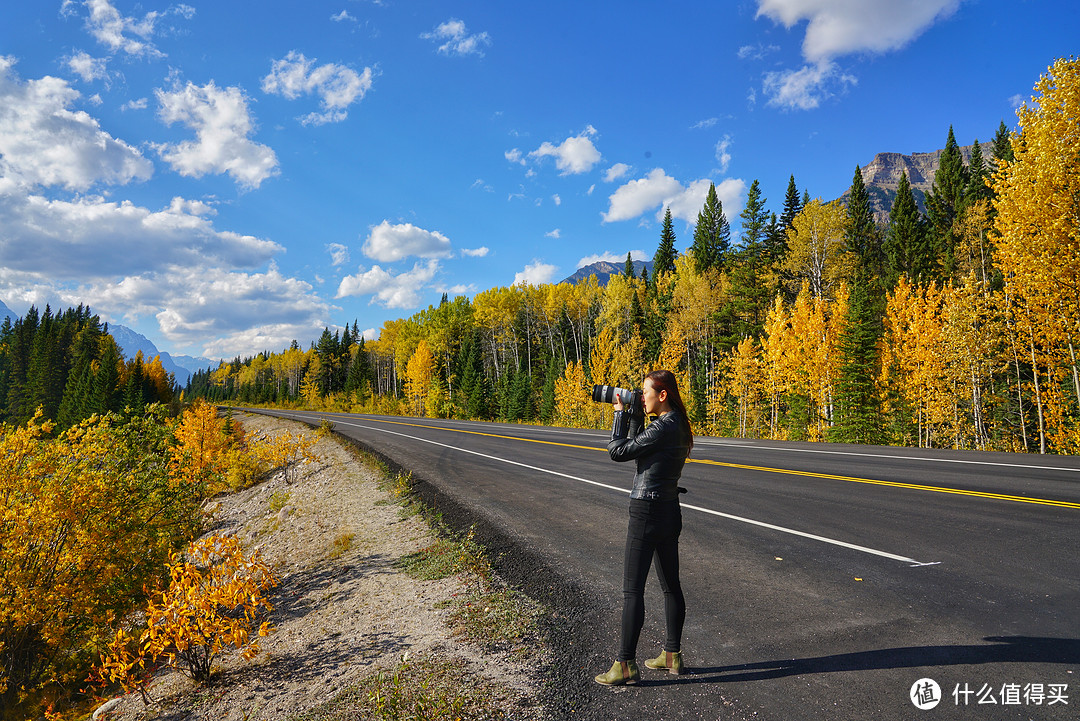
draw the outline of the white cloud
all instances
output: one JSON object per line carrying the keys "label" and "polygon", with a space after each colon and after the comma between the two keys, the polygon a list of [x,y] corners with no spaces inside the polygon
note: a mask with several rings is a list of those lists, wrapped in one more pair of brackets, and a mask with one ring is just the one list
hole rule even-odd
{"label": "white cloud", "polygon": [[131,110],[140,110],[144,109],[148,106],[148,102],[147,98],[141,98],[132,100],[125,103],[120,106],[120,110],[125,112]]}
{"label": "white cloud", "polygon": [[774,45],[764,45],[759,43],[758,45],[749,45],[741,46],[737,52],[738,59],[745,59],[750,58],[756,60],[762,60],[769,54],[779,51],[781,47]]}
{"label": "white cloud", "polygon": [[421,292],[432,281],[439,269],[439,261],[431,258],[426,264],[416,263],[412,269],[395,276],[390,272],[377,265],[367,270],[361,265],[357,274],[348,276],[342,279],[335,298],[354,296],[372,295],[371,304],[376,302],[387,308],[409,309],[417,307],[421,301]]}
{"label": "white cloud", "polygon": [[713,117],[699,121],[693,125],[692,125],[690,129],[694,130],[711,128],[717,124],[719,118]]}
{"label": "white cloud", "polygon": [[153,165],[138,150],[102,131],[98,121],[85,112],[69,108],[81,95],[64,80],[50,76],[23,82],[12,69],[14,59],[0,56],[0,188],[7,182],[21,185],[62,186],[70,190],[84,191],[96,184],[125,184],[134,180],[147,180],[153,172]]}
{"label": "white cloud", "polygon": [[[164,57],[163,53],[154,46],[152,38],[158,31],[158,23],[169,16],[174,15],[189,19],[194,16],[195,11],[193,7],[181,3],[161,12],[157,11],[148,12],[141,18],[124,16],[115,8],[109,0],[86,0],[82,3],[89,10],[85,25],[93,37],[113,53],[120,52],[133,56],[157,58]],[[61,15],[75,14],[72,7],[76,3],[66,0],[61,7]]]}
{"label": "white cloud", "polygon": [[1025,103],[1027,99],[1024,95],[1020,94],[1015,94],[1008,99],[1009,104],[1011,108],[1015,110]]}
{"label": "white cloud", "polygon": [[126,201],[118,203],[92,196],[82,196],[72,201],[48,199],[40,195],[0,194],[0,228],[4,228],[4,241],[0,246],[0,266],[22,273],[42,273],[57,282],[87,282],[127,276],[141,276],[171,265],[190,267],[193,271],[207,265],[235,268],[260,266],[284,249],[275,242],[216,229],[208,218],[215,211],[204,202],[174,198],[167,209],[153,211]]}
{"label": "white cloud", "polygon": [[561,204],[561,199],[560,195],[556,194],[552,194],[552,199],[556,206],[560,206]]}
{"label": "white cloud", "polygon": [[[581,258],[578,262],[576,269],[599,262],[620,263],[625,263],[626,256],[606,250],[603,254],[595,254]],[[643,250],[636,249],[629,251],[632,261],[645,261],[651,259]]]}
{"label": "white cloud", "polygon": [[338,266],[349,262],[350,259],[348,247],[342,244],[336,243],[331,243],[326,245],[326,249],[330,253],[333,266]]}
{"label": "white cloud", "polygon": [[626,175],[630,170],[630,166],[623,163],[617,163],[605,171],[604,178],[604,182],[612,182]]}
{"label": "white cloud", "polygon": [[483,58],[483,46],[491,46],[491,39],[487,31],[470,35],[463,21],[453,18],[435,27],[434,32],[422,34],[420,38],[432,40],[436,42],[445,41],[438,48],[438,52],[449,55],[476,55]]}
{"label": "white cloud", "polygon": [[262,92],[280,95],[292,101],[301,95],[314,93],[319,96],[323,113],[309,113],[301,119],[301,123],[318,125],[347,119],[347,107],[363,98],[372,85],[373,71],[368,67],[359,73],[345,66],[330,63],[315,67],[316,59],[307,59],[302,53],[292,50],[285,58],[273,62],[271,72],[262,79]]}
{"label": "white cloud", "polygon": [[720,165],[719,169],[721,173],[726,173],[732,157],[729,151],[732,141],[730,134],[725,134],[718,142],[715,149],[716,159]]}
{"label": "white cloud", "polygon": [[525,160],[521,151],[517,147],[504,152],[504,156],[509,162],[525,165]]}
{"label": "white cloud", "polygon": [[439,231],[429,231],[408,223],[393,225],[386,219],[377,226],[373,226],[370,233],[363,246],[363,253],[368,257],[381,262],[395,262],[410,256],[426,258],[445,258],[451,256],[451,241]]}
{"label": "white cloud", "polygon": [[267,146],[252,141],[249,136],[254,132],[254,125],[248,110],[248,99],[239,87],[218,88],[212,80],[202,88],[190,82],[184,87],[167,92],[159,89],[155,91],[160,106],[159,117],[168,126],[178,121],[196,132],[196,141],[154,145],[160,156],[182,175],[200,177],[210,173],[226,173],[243,186],[253,188],[279,172],[276,154]]}
{"label": "white cloud", "polygon": [[[670,207],[673,217],[694,223],[703,205],[710,183],[707,179],[694,180],[685,187],[676,179],[667,175],[662,168],[656,168],[643,178],[632,180],[621,186],[609,198],[609,210],[601,215],[604,223],[633,219],[655,208],[659,208],[656,215],[659,220],[663,215],[664,209]],[[725,213],[730,219],[741,211],[740,197],[745,190],[745,183],[739,179],[726,179],[717,186],[717,193],[725,208]]]}
{"label": "white cloud", "polygon": [[804,58],[813,64],[822,63],[839,56],[862,51],[882,53],[902,48],[936,22],[953,14],[962,0],[758,0],[757,17],[765,16],[789,28],[803,21],[808,21],[802,49]]}
{"label": "white cloud", "polygon": [[544,234],[544,236],[550,238],[555,239],[559,239],[561,236],[561,230],[557,228]]}
{"label": "white cloud", "polygon": [[833,59],[856,52],[883,53],[903,48],[934,23],[951,15],[958,7],[962,0],[758,0],[757,17],[765,16],[789,28],[803,21],[808,21],[801,52],[809,64],[798,70],[783,70],[766,73],[764,89],[769,98],[769,105],[789,109],[813,109],[823,100],[835,94],[837,85],[841,89],[857,81],[854,77],[839,70]]}
{"label": "white cloud", "polygon": [[513,285],[525,284],[530,285],[538,285],[550,283],[558,270],[557,266],[544,263],[539,260],[535,260],[527,265],[524,270],[515,274]]}
{"label": "white cloud", "polygon": [[331,15],[330,19],[335,22],[340,22],[348,20],[348,21],[357,22],[356,18],[350,15],[346,9],[343,9],[341,12],[335,15]]}
{"label": "white cloud", "polygon": [[84,51],[80,51],[68,58],[67,63],[69,69],[80,77],[83,81],[88,83],[98,79],[108,79],[108,73],[106,68],[107,60],[104,58],[94,58]]}
{"label": "white cloud", "polygon": [[584,132],[576,136],[569,137],[557,146],[545,141],[539,148],[529,153],[530,158],[538,159],[549,156],[555,157],[557,167],[563,175],[584,173],[589,171],[601,160],[601,155],[589,138],[597,134],[597,130],[590,125]]}
{"label": "white cloud", "polygon": [[372,341],[378,339],[379,335],[379,329],[375,328],[369,328],[362,331],[361,336],[367,341]]}
{"label": "white cloud", "polygon": [[799,70],[789,70],[769,72],[764,76],[763,89],[769,98],[768,105],[779,108],[808,110],[818,107],[821,101],[834,95],[834,88],[840,90],[857,83],[857,79],[852,75],[841,72],[835,63],[823,63],[816,65],[807,65]]}
{"label": "white cloud", "polygon": [[488,247],[483,246],[473,249],[461,249],[462,256],[473,257],[485,257],[490,252]]}

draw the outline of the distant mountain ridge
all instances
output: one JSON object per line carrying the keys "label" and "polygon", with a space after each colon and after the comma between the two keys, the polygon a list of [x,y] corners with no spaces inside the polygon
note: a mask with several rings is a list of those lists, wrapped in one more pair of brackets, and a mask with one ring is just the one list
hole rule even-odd
{"label": "distant mountain ridge", "polygon": [[[573,274],[563,279],[561,283],[576,284],[587,279],[590,275],[596,275],[599,285],[606,286],[612,276],[622,274],[625,268],[625,261],[618,263],[606,261],[599,261],[580,268]],[[636,261],[632,261],[635,276],[640,278],[643,266],[651,274],[653,264],[652,261]]]}
{"label": "distant mountain ridge", "polygon": [[[935,174],[940,166],[940,159],[943,149],[932,152],[904,154],[893,152],[881,152],[876,154],[871,162],[861,167],[863,181],[867,189],[876,218],[880,222],[886,221],[897,191],[902,174],[906,172],[912,188],[912,193],[921,212],[926,213],[925,196],[931,191]],[[980,143],[984,164],[989,172],[992,167],[993,160],[989,143]],[[973,144],[959,147],[965,164],[970,166]],[[850,191],[850,187],[839,199],[846,204]]]}

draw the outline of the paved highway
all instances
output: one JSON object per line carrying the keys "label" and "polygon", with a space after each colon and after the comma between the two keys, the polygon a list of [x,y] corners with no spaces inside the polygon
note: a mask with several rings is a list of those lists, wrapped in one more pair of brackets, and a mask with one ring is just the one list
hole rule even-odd
{"label": "paved highway", "polygon": [[[1078,458],[727,439],[699,437],[683,476],[682,575],[689,609],[682,648],[694,674],[678,678],[647,670],[638,688],[612,689],[595,686],[590,677],[608,667],[617,649],[623,548],[632,465],[609,461],[604,432],[514,425],[359,415],[274,412],[312,424],[329,417],[338,432],[408,469],[444,498],[493,523],[523,553],[542,562],[570,590],[548,594],[559,626],[556,671],[564,698],[558,712],[564,718],[640,719],[1037,719],[1080,718],[1080,468]],[[662,642],[662,597],[652,576],[639,660],[653,655]],[[917,685],[916,702],[938,706],[922,711],[910,697]]]}

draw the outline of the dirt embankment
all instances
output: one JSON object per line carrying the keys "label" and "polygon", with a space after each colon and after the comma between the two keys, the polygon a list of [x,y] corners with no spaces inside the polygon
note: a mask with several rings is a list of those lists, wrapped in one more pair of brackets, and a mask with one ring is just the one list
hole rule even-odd
{"label": "dirt embankment", "polygon": [[[164,670],[155,677],[148,690],[157,703],[146,708],[137,694],[128,695],[98,718],[119,720],[150,719],[161,721],[246,721],[309,718],[309,711],[356,693],[356,685],[378,670],[392,668],[406,658],[424,658],[459,669],[458,684],[498,687],[505,718],[538,719],[538,681],[524,669],[531,662],[520,654],[488,654],[455,636],[447,623],[451,610],[443,603],[467,593],[467,581],[456,575],[438,580],[415,580],[397,567],[399,559],[433,543],[435,534],[419,516],[404,517],[387,492],[378,488],[379,472],[358,461],[355,451],[330,435],[315,446],[320,462],[301,467],[289,484],[280,472],[250,489],[214,498],[207,506],[213,513],[212,532],[236,534],[248,548],[258,548],[282,580],[272,593],[274,633],[261,641],[262,653],[247,663],[234,651],[221,656],[213,684],[198,688],[176,671]],[[274,433],[312,431],[298,424],[265,416],[244,415],[241,419],[247,429]]]}

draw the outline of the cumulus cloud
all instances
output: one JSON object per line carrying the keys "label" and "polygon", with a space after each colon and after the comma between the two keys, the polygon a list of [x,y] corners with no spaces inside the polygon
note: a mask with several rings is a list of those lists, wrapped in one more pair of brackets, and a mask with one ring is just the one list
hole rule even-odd
{"label": "cumulus cloud", "polygon": [[526,162],[520,149],[516,148],[504,152],[504,156],[509,162],[525,165]]}
{"label": "cumulus cloud", "polygon": [[55,281],[80,281],[144,275],[170,265],[198,268],[208,265],[251,268],[262,264],[284,248],[271,241],[214,228],[210,219],[214,209],[202,202],[174,198],[167,209],[153,211],[126,201],[118,203],[91,196],[83,196],[73,200],[54,200],[38,195],[0,194],[0,227],[4,228],[4,241],[0,246],[0,266],[23,273],[45,273]]}
{"label": "cumulus cloud", "polygon": [[604,174],[604,182],[612,182],[626,175],[630,170],[630,166],[623,163],[616,163],[616,164],[607,169]]}
{"label": "cumulus cloud", "polygon": [[552,199],[556,206],[560,206],[562,201],[561,202],[561,198],[559,194],[552,194]]}
{"label": "cumulus cloud", "polygon": [[[657,207],[657,219],[662,217],[665,208],[670,207],[673,217],[694,223],[703,205],[710,183],[707,179],[695,180],[685,186],[660,168],[656,168],[643,178],[632,180],[621,186],[609,197],[609,210],[601,215],[604,223],[633,219]],[[717,194],[725,208],[725,213],[729,218],[741,211],[741,197],[745,189],[745,183],[739,179],[726,179],[717,186]]]}
{"label": "cumulus cloud", "polygon": [[249,188],[257,187],[265,180],[279,173],[277,155],[268,146],[254,142],[249,136],[254,132],[254,123],[248,110],[248,99],[239,87],[218,88],[212,81],[201,87],[190,83],[170,91],[156,90],[155,94],[160,105],[159,117],[167,126],[179,122],[196,132],[196,139],[170,144],[154,145],[160,156],[183,176],[201,177],[209,173],[226,173],[243,186]]}
{"label": "cumulus cloud", "polygon": [[[626,256],[606,250],[605,252],[584,257],[579,260],[576,269],[599,262],[618,263],[625,263]],[[629,251],[632,261],[646,261],[651,258],[642,250],[636,249]]]}
{"label": "cumulus cloud", "polygon": [[810,109],[818,106],[822,100],[834,93],[833,88],[853,84],[855,79],[837,68],[833,59],[849,54],[859,52],[883,53],[903,48],[933,24],[953,14],[962,0],[758,0],[757,17],[766,17],[788,28],[807,20],[807,25],[801,52],[809,64],[800,69],[770,72],[766,76],[765,91],[770,97],[769,104],[788,109]]}
{"label": "cumulus cloud", "polygon": [[546,264],[539,260],[534,260],[521,271],[515,274],[513,285],[525,284],[530,285],[540,285],[550,283],[558,270],[557,266],[550,264]]}
{"label": "cumulus cloud", "polygon": [[421,291],[431,283],[439,269],[439,261],[431,258],[426,264],[416,263],[411,270],[396,275],[378,265],[368,269],[360,266],[357,273],[343,278],[339,285],[336,298],[371,295],[371,303],[377,303],[387,308],[409,309],[417,307],[421,301]]}
{"label": "cumulus cloud", "polygon": [[330,253],[333,266],[338,266],[347,263],[350,259],[348,247],[342,244],[336,243],[331,243],[326,245],[326,249]]}
{"label": "cumulus cloud", "polygon": [[483,246],[473,249],[461,249],[462,256],[473,257],[485,257],[490,252],[488,247]]}
{"label": "cumulus cloud", "polygon": [[563,175],[584,173],[589,171],[600,161],[601,156],[590,138],[598,133],[590,124],[585,131],[576,136],[569,137],[557,146],[546,141],[537,149],[529,153],[529,157],[533,159],[539,159],[550,156],[555,158],[556,166]]}
{"label": "cumulus cloud", "polygon": [[120,110],[125,112],[131,110],[140,110],[145,109],[148,105],[148,100],[145,98],[138,98],[140,99],[131,100],[121,105]]}
{"label": "cumulus cloud", "polygon": [[561,236],[561,230],[557,228],[544,234],[544,236],[550,238],[555,239],[559,239]]}
{"label": "cumulus cloud", "polygon": [[153,172],[153,165],[136,149],[102,131],[98,121],[83,111],[72,110],[71,106],[81,95],[64,80],[50,76],[23,82],[13,70],[14,59],[0,56],[0,188],[6,183],[27,186],[61,186],[70,190],[84,191],[97,184],[125,184],[134,180],[147,180]]}
{"label": "cumulus cloud", "polygon": [[150,11],[141,18],[126,16],[119,12],[109,0],[86,0],[82,3],[77,3],[72,0],[65,0],[61,8],[61,14],[68,15],[75,14],[74,7],[78,4],[84,5],[88,11],[86,27],[92,36],[112,53],[121,52],[130,56],[139,57],[158,58],[166,56],[152,42],[153,36],[159,32],[158,25],[169,16],[179,16],[189,20],[196,12],[191,6],[184,4],[175,5],[164,11]]}
{"label": "cumulus cloud", "polygon": [[368,257],[381,262],[395,262],[410,256],[426,258],[445,258],[451,255],[451,241],[439,231],[429,231],[408,223],[392,225],[387,219],[372,228],[362,248],[364,254]]}
{"label": "cumulus cloud", "polygon": [[438,52],[449,55],[476,55],[483,58],[483,48],[491,45],[491,38],[487,32],[469,34],[464,22],[453,18],[435,27],[434,32],[421,34],[420,38],[432,40],[437,43],[442,43],[438,48]]}
{"label": "cumulus cloud", "polygon": [[67,64],[70,70],[80,77],[83,81],[88,83],[95,80],[108,78],[108,73],[106,67],[108,61],[104,58],[94,58],[84,51],[80,51],[67,58]]}
{"label": "cumulus cloud", "polygon": [[271,94],[276,94],[292,100],[304,95],[314,93],[318,95],[323,112],[309,114],[300,119],[303,124],[320,125],[331,122],[337,122],[347,119],[347,107],[362,99],[372,85],[373,72],[369,66],[359,73],[348,67],[331,63],[316,66],[316,59],[308,59],[301,53],[292,50],[285,58],[273,62],[271,72],[262,79],[262,91]]}

